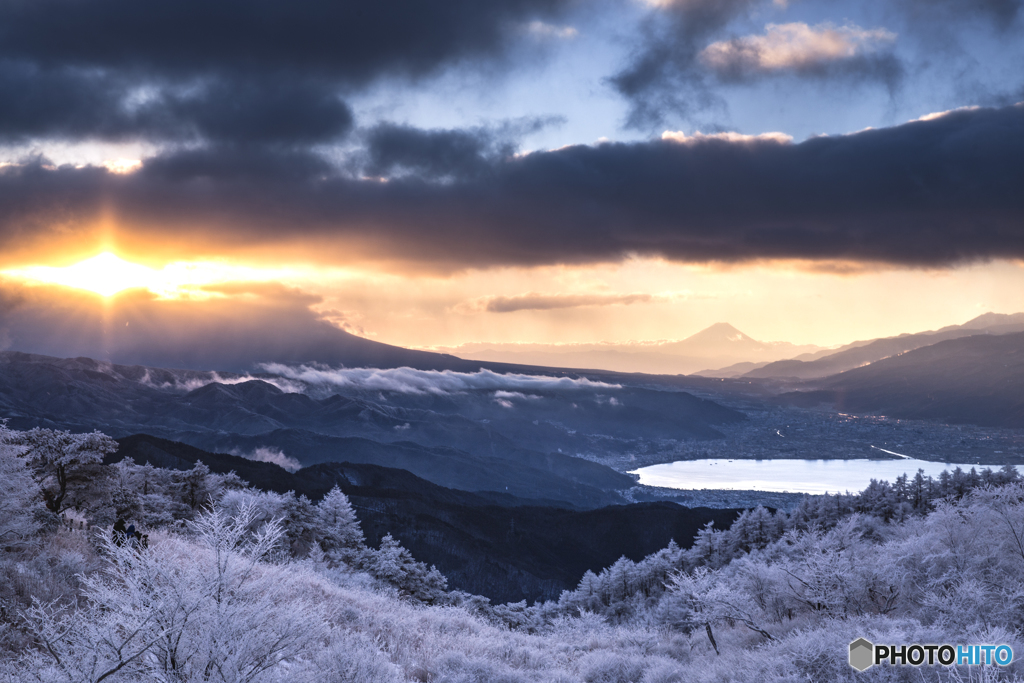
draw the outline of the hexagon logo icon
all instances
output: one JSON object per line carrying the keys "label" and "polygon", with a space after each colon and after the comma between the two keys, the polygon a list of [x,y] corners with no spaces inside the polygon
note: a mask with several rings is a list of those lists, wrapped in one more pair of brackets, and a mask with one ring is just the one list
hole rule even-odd
{"label": "hexagon logo icon", "polygon": [[850,666],[857,670],[862,672],[873,665],[874,647],[872,643],[863,638],[859,638],[849,644],[849,662]]}

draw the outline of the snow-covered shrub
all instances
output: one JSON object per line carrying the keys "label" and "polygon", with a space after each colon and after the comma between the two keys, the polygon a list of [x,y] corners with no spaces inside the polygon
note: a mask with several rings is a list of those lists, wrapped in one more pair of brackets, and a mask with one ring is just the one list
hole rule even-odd
{"label": "snow-covered shrub", "polygon": [[42,491],[33,477],[23,453],[27,448],[8,442],[13,439],[12,432],[0,423],[0,547],[23,544],[38,531],[44,509],[42,503]]}
{"label": "snow-covered shrub", "polygon": [[584,655],[580,663],[580,669],[583,681],[587,683],[639,683],[645,671],[644,661],[640,658],[611,651],[601,650]]}
{"label": "snow-covered shrub", "polygon": [[58,603],[36,603],[26,614],[27,623],[43,648],[27,662],[56,680],[99,680],[114,676],[191,681],[205,680],[213,670],[221,680],[240,682],[268,680],[272,671],[286,661],[303,656],[326,626],[314,593],[304,590],[302,570],[260,562],[282,538],[281,526],[273,524],[251,533],[252,508],[243,508],[237,517],[229,518],[218,507],[193,522],[194,541],[162,534],[146,549],[104,537],[99,542],[108,559],[105,570],[83,577],[85,605],[70,608]]}

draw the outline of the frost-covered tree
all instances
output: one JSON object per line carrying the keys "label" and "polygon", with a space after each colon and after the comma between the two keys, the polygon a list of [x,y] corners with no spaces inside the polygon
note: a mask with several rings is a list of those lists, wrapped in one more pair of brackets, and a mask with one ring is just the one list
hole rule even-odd
{"label": "frost-covered tree", "polygon": [[140,488],[137,483],[133,466],[122,460],[111,467],[112,474],[108,498],[115,518],[134,520],[139,520],[143,512],[143,502]]}
{"label": "frost-covered tree", "polygon": [[739,624],[769,640],[775,640],[775,636],[768,631],[764,612],[748,593],[737,588],[735,583],[721,579],[721,571],[702,566],[689,573],[675,574],[670,581],[670,589],[661,608],[661,619],[675,627],[688,632],[698,629],[703,630],[714,649],[720,650],[713,631],[720,624]]}
{"label": "frost-covered tree", "polygon": [[894,530],[895,537],[888,548],[888,560],[904,573],[904,591],[922,606],[918,616],[954,628],[966,628],[976,623],[999,623],[1016,628],[1024,628],[1024,485],[1013,484],[997,488],[974,490],[961,499],[940,502],[928,517]]}
{"label": "frost-covered tree", "polygon": [[806,532],[796,542],[787,559],[775,563],[785,576],[780,575],[783,592],[796,609],[815,612],[830,618],[846,618],[893,611],[900,597],[899,580],[892,565],[880,560],[877,531],[873,526],[873,519],[853,515],[826,533],[815,531]]}
{"label": "frost-covered tree", "polygon": [[316,506],[304,495],[296,496],[293,490],[283,494],[270,491],[263,492],[250,489],[229,490],[221,492],[218,503],[230,514],[236,514],[238,510],[247,505],[251,506],[255,513],[254,524],[260,524],[275,519],[282,525],[284,540],[281,550],[292,557],[306,557],[318,540],[319,530],[319,520]]}
{"label": "frost-covered tree", "polygon": [[714,528],[714,522],[710,521],[703,528],[699,530],[694,540],[690,553],[693,562],[715,567],[721,566],[729,560],[728,538],[725,533]]}
{"label": "frost-covered tree", "polygon": [[291,491],[280,498],[280,517],[289,551],[292,556],[301,557],[306,556],[314,543],[318,518],[316,507],[305,495],[297,495]]}
{"label": "frost-covered tree", "polygon": [[389,534],[382,538],[379,550],[372,550],[366,553],[365,567],[373,576],[394,586],[405,595],[427,603],[432,603],[442,599],[447,585],[447,579],[434,567],[428,567],[423,563],[416,561],[408,550]]}
{"label": "frost-covered tree", "polygon": [[95,466],[101,462],[105,454],[117,451],[118,443],[108,436],[97,431],[86,434],[74,434],[64,431],[37,428],[26,432],[13,432],[7,437],[10,443],[24,447],[23,454],[33,468],[41,487],[45,503],[48,509],[58,514],[83,501],[82,491],[94,482],[99,475]]}
{"label": "frost-covered tree", "polygon": [[364,542],[363,534],[349,499],[336,485],[316,506],[320,546],[328,556],[338,559],[346,558],[346,551],[352,551],[361,548]]}
{"label": "frost-covered tree", "polygon": [[754,509],[744,511],[734,522],[725,535],[730,554],[735,555],[755,549],[764,548],[767,544],[776,540],[782,535],[784,524],[783,520],[773,516],[764,506],[758,506]]}
{"label": "frost-covered tree", "polygon": [[325,618],[313,592],[305,594],[297,584],[299,568],[262,563],[284,536],[280,524],[273,521],[252,532],[255,512],[250,505],[232,518],[216,507],[191,523],[192,539],[163,535],[148,549],[116,544],[104,535],[100,545],[109,560],[104,571],[84,577],[84,606],[69,608],[59,604],[37,604],[26,613],[26,621],[42,648],[25,662],[47,679],[98,683],[103,680],[210,681],[257,683],[284,663],[307,656],[325,632]]}
{"label": "frost-covered tree", "polygon": [[5,442],[9,437],[10,431],[0,424],[0,544],[7,545],[20,542],[24,539],[33,535],[38,528],[38,513],[42,508],[42,498],[41,491],[32,476],[26,460],[21,454],[23,448]]}
{"label": "frost-covered tree", "polygon": [[657,604],[665,590],[669,577],[682,567],[685,553],[673,540],[667,547],[635,563],[624,556],[598,574],[588,570],[581,579],[576,589],[562,592],[557,604],[560,613],[577,615],[586,612],[598,614],[615,623],[624,623],[643,614]]}
{"label": "frost-covered tree", "polygon": [[182,502],[194,511],[208,502],[213,491],[211,485],[209,468],[201,461],[197,461],[192,469],[178,474],[178,485]]}

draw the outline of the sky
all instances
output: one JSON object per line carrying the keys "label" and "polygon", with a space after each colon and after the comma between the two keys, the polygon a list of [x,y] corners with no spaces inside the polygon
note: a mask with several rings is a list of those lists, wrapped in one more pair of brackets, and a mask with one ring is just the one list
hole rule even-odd
{"label": "sky", "polygon": [[[240,360],[271,360],[249,344],[253,336],[274,336],[276,348],[338,331],[418,349],[486,342],[593,343],[682,339],[716,322],[729,322],[756,339],[830,345],[965,322],[982,313],[1024,311],[1024,8],[1021,0],[414,0],[363,3],[302,0],[33,0],[0,6],[0,349],[119,359],[129,345],[239,348]],[[110,336],[134,325],[143,331],[116,345]]]}

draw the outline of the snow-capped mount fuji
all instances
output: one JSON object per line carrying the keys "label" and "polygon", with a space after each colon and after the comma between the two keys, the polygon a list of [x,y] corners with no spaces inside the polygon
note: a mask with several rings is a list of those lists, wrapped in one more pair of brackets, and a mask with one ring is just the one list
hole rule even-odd
{"label": "snow-capped mount fuji", "polygon": [[658,348],[663,352],[689,356],[701,356],[714,357],[726,355],[730,356],[735,355],[754,362],[762,360],[761,356],[776,353],[784,348],[786,353],[796,348],[795,354],[806,352],[805,347],[798,347],[787,342],[762,342],[754,339],[727,322],[719,322],[681,341],[663,344]]}
{"label": "snow-capped mount fuji", "polygon": [[485,343],[466,344],[456,347],[438,349],[462,358],[494,362],[516,363],[568,368],[601,369],[622,372],[636,372],[656,374],[690,374],[709,368],[719,368],[739,363],[761,364],[821,352],[822,348],[812,345],[797,345],[786,342],[770,342],[758,341],[728,323],[720,322],[682,340],[674,341],[577,343],[567,344]]}

